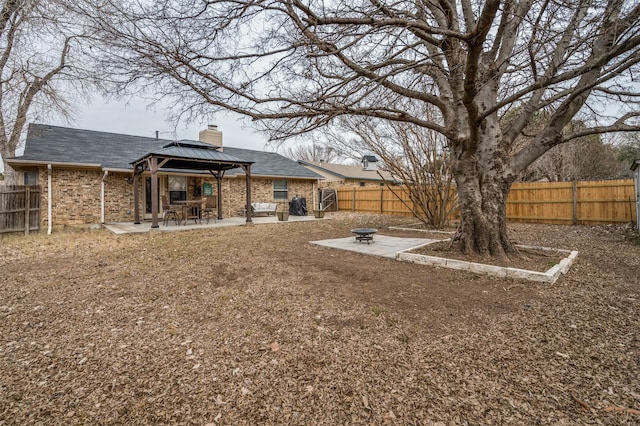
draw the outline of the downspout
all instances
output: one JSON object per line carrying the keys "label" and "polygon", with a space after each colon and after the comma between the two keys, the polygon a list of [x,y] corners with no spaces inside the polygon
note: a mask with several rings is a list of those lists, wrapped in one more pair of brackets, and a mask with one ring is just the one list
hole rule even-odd
{"label": "downspout", "polygon": [[50,235],[52,232],[52,165],[48,163],[47,168],[48,175],[47,194],[47,216],[48,226],[47,235]]}
{"label": "downspout", "polygon": [[107,178],[108,174],[108,170],[105,170],[102,178],[101,185],[101,224],[105,224],[105,179]]}
{"label": "downspout", "polygon": [[316,200],[316,199],[318,195],[319,187],[319,179],[318,179],[314,182],[312,182],[312,200],[313,210],[322,210],[322,206],[320,206],[320,202]]}

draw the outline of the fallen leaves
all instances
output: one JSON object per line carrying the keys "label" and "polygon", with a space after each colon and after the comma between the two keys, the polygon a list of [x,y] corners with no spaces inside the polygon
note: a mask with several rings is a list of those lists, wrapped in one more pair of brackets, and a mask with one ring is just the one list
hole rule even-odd
{"label": "fallen leaves", "polygon": [[619,413],[624,412],[629,413],[640,416],[640,410],[630,408],[626,407],[612,406],[608,406],[603,408],[603,411],[608,412],[617,412]]}
{"label": "fallen leaves", "polygon": [[348,235],[353,226],[372,226],[383,232],[389,217],[346,215],[319,223],[255,226],[182,233],[115,236],[99,231],[1,240],[0,250],[0,418],[9,424],[59,423],[90,424],[366,424],[529,424],[533,418],[541,424],[638,424],[640,413],[637,379],[640,375],[637,308],[640,247],[630,244],[614,229],[519,225],[512,227],[520,242],[581,250],[581,257],[571,272],[555,285],[530,284],[440,270],[310,246],[306,241]]}

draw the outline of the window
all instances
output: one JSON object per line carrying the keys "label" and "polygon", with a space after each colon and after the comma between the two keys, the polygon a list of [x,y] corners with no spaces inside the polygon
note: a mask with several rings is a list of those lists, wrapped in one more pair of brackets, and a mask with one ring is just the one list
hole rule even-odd
{"label": "window", "polygon": [[288,180],[273,180],[273,200],[288,200]]}
{"label": "window", "polygon": [[172,203],[176,201],[183,201],[187,199],[187,180],[186,176],[168,176],[169,202]]}
{"label": "window", "polygon": [[38,179],[38,172],[36,171],[25,171],[23,177],[25,187],[26,186],[35,186],[39,184]]}
{"label": "window", "polygon": [[359,186],[361,187],[365,187],[365,182],[361,182],[363,181],[359,182]]}

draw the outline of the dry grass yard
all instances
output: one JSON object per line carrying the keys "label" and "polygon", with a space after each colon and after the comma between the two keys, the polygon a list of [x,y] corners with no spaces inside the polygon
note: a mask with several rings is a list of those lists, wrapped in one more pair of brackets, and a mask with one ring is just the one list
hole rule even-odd
{"label": "dry grass yard", "polygon": [[580,250],[576,265],[554,285],[499,279],[371,257],[312,245],[307,241],[350,236],[350,229],[357,226],[378,227],[379,234],[421,236],[387,229],[399,219],[341,214],[325,221],[116,236],[102,230],[0,238],[0,425],[51,424],[69,425],[136,424],[252,425],[261,424],[313,425],[359,424],[376,425],[639,425],[640,419],[640,247],[626,228],[610,226],[590,227],[511,225],[511,237],[519,243]]}

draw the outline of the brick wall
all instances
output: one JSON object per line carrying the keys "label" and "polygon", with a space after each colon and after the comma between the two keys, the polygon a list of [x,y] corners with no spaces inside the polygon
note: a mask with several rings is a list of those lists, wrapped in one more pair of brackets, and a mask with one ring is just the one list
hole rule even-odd
{"label": "brick wall", "polygon": [[[55,166],[52,170],[52,219],[53,225],[77,224],[89,224],[100,223],[101,215],[101,184],[103,177],[103,171],[92,170],[56,169]],[[110,173],[105,180],[105,221],[112,222],[133,220],[133,186],[125,180],[132,175],[129,173]],[[48,226],[47,210],[48,206],[48,181],[46,168],[39,168],[39,183],[42,188],[41,197],[41,226]],[[141,182],[139,194],[143,195],[143,187]],[[145,200],[141,199],[141,208]]]}
{"label": "brick wall", "polygon": [[[55,226],[70,224],[91,224],[100,223],[101,215],[101,184],[104,172],[96,170],[58,169],[54,167],[52,171],[52,221]],[[133,185],[126,180],[131,177],[131,173],[116,173],[110,172],[105,179],[105,222],[119,222],[134,221]],[[244,177],[223,178],[222,187],[223,217],[239,216],[246,203],[246,185]],[[252,181],[252,202],[280,202],[273,199],[273,179],[255,178]],[[296,195],[306,198],[308,207],[312,210],[314,181],[294,180],[288,179],[289,201]],[[47,169],[40,167],[39,172],[39,183],[42,188],[41,197],[41,227],[47,227]],[[187,199],[198,198],[194,195],[196,186],[200,188],[205,181],[212,184],[215,196],[217,196],[217,185],[214,178],[187,177]],[[144,177],[139,181],[140,211],[144,217]],[[161,193],[165,192],[166,188],[161,188]]]}
{"label": "brick wall", "polygon": [[[100,219],[100,184],[102,176],[101,171],[95,170],[57,169],[53,167],[52,172],[52,225],[98,223]],[[46,168],[38,168],[39,182],[42,188],[41,197],[41,227],[48,226],[47,210],[48,206],[48,176]]]}
{"label": "brick wall", "polygon": [[[223,214],[227,216],[233,216],[238,214],[244,207],[246,203],[246,186],[244,177],[227,179],[228,187],[223,187]],[[273,197],[273,179],[257,178],[252,178],[252,202],[260,202],[275,203],[282,204],[278,207],[278,211],[282,211],[286,203],[286,209],[288,212],[288,204],[283,200],[275,200]],[[308,208],[312,211],[314,185],[314,181],[288,179],[288,202],[296,195],[306,198]]]}
{"label": "brick wall", "polygon": [[[105,222],[122,222],[134,220],[134,206],[133,185],[127,181],[132,177],[131,173],[110,173],[105,180]],[[143,180],[139,178],[140,213],[144,215],[144,187]]]}

